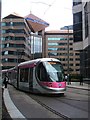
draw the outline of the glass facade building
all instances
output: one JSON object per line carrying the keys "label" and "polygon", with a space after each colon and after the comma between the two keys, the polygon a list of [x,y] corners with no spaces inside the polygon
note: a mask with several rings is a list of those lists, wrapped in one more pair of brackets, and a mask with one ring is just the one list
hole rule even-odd
{"label": "glass facade building", "polygon": [[43,57],[42,56],[42,36],[35,34],[31,34],[31,53],[32,59],[39,58]]}
{"label": "glass facade building", "polygon": [[[80,74],[82,74],[84,79],[85,80],[89,80],[90,82],[90,25],[89,27],[90,23],[90,1],[84,1],[84,2],[81,0],[81,1],[79,4],[77,0],[76,4],[74,3],[75,1],[73,0],[73,17],[74,33],[74,49],[80,51]],[[78,29],[79,25],[76,30],[75,26],[75,22],[76,20],[75,15],[78,15],[78,18],[81,18],[79,19],[81,22],[81,26],[80,24],[82,31],[82,32],[77,35],[80,36],[78,39],[76,33],[78,33]]]}

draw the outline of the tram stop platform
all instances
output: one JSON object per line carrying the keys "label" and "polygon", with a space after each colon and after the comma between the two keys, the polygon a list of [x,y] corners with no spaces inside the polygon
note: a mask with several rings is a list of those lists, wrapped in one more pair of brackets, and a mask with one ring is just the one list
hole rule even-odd
{"label": "tram stop platform", "polygon": [[84,83],[84,81],[82,85],[80,85],[80,82],[71,82],[71,85],[69,82],[69,85],[67,81],[66,86],[68,87],[80,89],[86,90],[90,90],[90,84]]}
{"label": "tram stop platform", "polygon": [[[20,91],[16,90],[13,86],[9,85],[8,84],[8,88],[4,88],[3,91],[0,87],[0,91],[4,92],[3,93],[2,96],[3,94],[3,100],[1,97],[0,99],[2,99],[2,109],[3,109],[2,111],[0,107],[0,117],[2,113],[2,118],[6,119],[7,120],[12,120],[16,118],[21,118],[25,120],[28,120],[25,118],[38,118],[38,116],[41,118],[45,118],[43,117],[47,118],[52,117],[50,118],[55,118],[57,117],[50,112],[48,115],[46,108],[45,110],[43,107],[42,107],[36,102],[26,94]],[[90,86],[89,88],[88,84],[83,83],[83,85],[79,85],[81,84],[78,82],[70,82],[72,83],[68,85],[68,84],[67,82],[67,87],[71,87],[79,89],[90,90]],[[38,110],[38,114],[37,112]]]}
{"label": "tram stop platform", "polygon": [[2,119],[2,87],[0,83],[0,120]]}

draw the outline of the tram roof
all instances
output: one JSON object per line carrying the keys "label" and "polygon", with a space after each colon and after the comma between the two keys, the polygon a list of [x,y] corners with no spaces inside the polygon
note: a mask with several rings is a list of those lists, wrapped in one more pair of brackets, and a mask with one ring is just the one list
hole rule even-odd
{"label": "tram roof", "polygon": [[40,61],[44,61],[42,62],[47,61],[55,61],[60,62],[58,59],[54,58],[41,58],[33,60],[32,60],[20,63],[18,66],[22,66],[27,64],[31,64],[36,63]]}
{"label": "tram roof", "polygon": [[8,70],[9,69],[6,69],[2,70],[2,72],[7,72]]}

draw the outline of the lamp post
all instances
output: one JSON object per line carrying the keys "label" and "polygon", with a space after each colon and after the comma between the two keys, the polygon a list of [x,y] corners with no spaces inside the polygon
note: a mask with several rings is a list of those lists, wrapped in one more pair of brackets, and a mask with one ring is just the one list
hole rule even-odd
{"label": "lamp post", "polygon": [[64,26],[66,27],[68,31],[67,44],[67,71],[68,81],[68,85],[69,83],[69,77],[70,73],[69,68],[69,26]]}
{"label": "lamp post", "polygon": [[17,49],[17,66],[20,61],[22,57],[23,50],[19,49]]}
{"label": "lamp post", "polygon": [[[16,67],[18,72],[19,68],[18,70],[18,65],[21,61],[24,50],[22,49],[18,49],[16,50],[17,52],[17,66]],[[18,80],[19,74],[17,74],[17,88],[19,88],[19,81]]]}

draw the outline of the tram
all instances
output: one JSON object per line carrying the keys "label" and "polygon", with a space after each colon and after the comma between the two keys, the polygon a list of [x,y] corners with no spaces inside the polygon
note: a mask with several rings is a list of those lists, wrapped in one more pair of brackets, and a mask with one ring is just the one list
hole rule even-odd
{"label": "tram", "polygon": [[[14,85],[16,88],[21,90],[35,93],[52,94],[56,94],[63,93],[63,95],[66,89],[66,83],[64,73],[63,67],[61,63],[58,59],[52,58],[39,58],[41,59],[37,59],[24,62],[21,63],[16,67],[6,70],[7,73],[10,81],[10,84]],[[4,73],[3,71],[2,74]]]}

